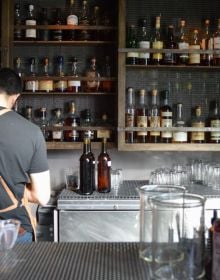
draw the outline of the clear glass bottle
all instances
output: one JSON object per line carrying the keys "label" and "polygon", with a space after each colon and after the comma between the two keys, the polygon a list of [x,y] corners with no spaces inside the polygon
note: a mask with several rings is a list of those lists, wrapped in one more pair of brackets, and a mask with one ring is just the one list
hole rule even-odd
{"label": "clear glass bottle", "polygon": [[[28,26],[35,26],[37,23],[36,17],[35,16],[34,5],[28,5],[28,12],[27,16],[25,20],[25,25]],[[36,40],[37,38],[37,30],[33,28],[29,28],[25,30],[25,39],[28,40]]]}
{"label": "clear glass bottle", "polygon": [[39,91],[48,92],[54,91],[53,90],[53,81],[54,80],[50,79],[49,66],[49,59],[48,57],[44,57],[42,61],[43,67],[43,74],[42,72],[43,77],[40,81],[39,79]]}
{"label": "clear glass bottle", "polygon": [[[171,128],[173,125],[173,114],[171,106],[169,104],[169,91],[167,90],[165,90],[161,92],[163,103],[163,104],[160,108],[160,115],[161,127],[167,128]],[[162,131],[161,134],[161,142],[164,143],[171,143],[172,141],[172,132],[170,131]]]}
{"label": "clear glass bottle", "polygon": [[[186,22],[185,20],[181,20],[180,23],[180,27],[178,43],[178,49],[182,50],[186,50],[189,49],[189,42],[186,31]],[[183,65],[187,65],[189,61],[189,54],[186,52],[182,53],[181,52],[178,56],[178,64]]]}
{"label": "clear glass bottle", "polygon": [[29,71],[28,75],[31,78],[25,81],[24,82],[24,87],[25,91],[35,92],[39,90],[39,83],[36,77],[36,59],[33,57],[31,57],[29,61]]}
{"label": "clear glass bottle", "polygon": [[[78,25],[78,16],[76,12],[75,4],[75,0],[69,0],[69,4],[68,11],[67,20],[66,18],[67,25],[71,25],[75,26]],[[76,40],[76,30],[72,29],[73,30],[68,30],[67,33],[67,39],[70,40]]]}
{"label": "clear glass bottle", "polygon": [[[63,39],[63,30],[61,29],[54,29],[56,30],[52,30],[52,40],[57,41],[62,41]],[[55,25],[62,25],[61,9],[62,8],[56,8],[56,12],[55,19],[53,23]]]}
{"label": "clear glass bottle", "polygon": [[91,195],[93,192],[95,188],[95,158],[91,150],[91,142],[90,138],[85,137],[84,140],[83,148],[83,152],[80,158],[80,171],[79,169],[80,177],[80,186],[79,188],[80,194],[85,195]]}
{"label": "clear glass bottle", "polygon": [[209,142],[212,143],[220,143],[220,116],[219,105],[217,101],[218,100],[214,100],[210,105],[210,109],[209,126],[212,128],[219,128],[219,131],[214,131],[210,132]]}
{"label": "clear glass bottle", "polygon": [[[178,103],[177,106],[177,115],[175,123],[174,122],[174,127],[178,128],[185,127],[186,127],[186,124],[183,118],[183,113],[182,111],[183,105],[182,103]],[[187,132],[185,131],[174,131],[173,134],[172,142],[175,143],[187,143],[188,138],[187,136]]]}
{"label": "clear glass bottle", "polygon": [[[150,47],[150,40],[147,31],[147,21],[146,19],[142,19],[140,22],[138,38],[138,47],[144,49],[149,49]],[[150,54],[147,52],[140,52],[138,61],[140,65],[148,65],[149,63],[150,58]]]}
{"label": "clear glass bottle", "polygon": [[23,36],[23,32],[22,31],[19,27],[22,23],[22,21],[20,11],[20,4],[16,3],[14,9],[14,26],[15,24],[14,29],[14,40],[22,40]]}
{"label": "clear glass bottle", "polygon": [[57,108],[55,109],[54,110],[54,114],[53,118],[52,118],[50,123],[51,125],[54,129],[51,134],[52,141],[59,142],[63,141],[63,132],[62,127],[63,129],[64,122],[62,114],[62,110],[61,108]]}
{"label": "clear glass bottle", "polygon": [[[168,30],[167,39],[165,43],[165,48],[168,49],[174,50],[177,49],[177,44],[175,40],[174,33],[174,27],[173,25],[169,25]],[[177,64],[177,57],[176,53],[170,52],[166,52],[164,55],[164,64],[169,65],[173,65]]]}
{"label": "clear glass bottle", "polygon": [[[218,23],[216,31],[214,32],[213,43],[213,49],[216,50],[220,51],[220,17],[218,20]],[[214,59],[213,64],[216,66],[220,66],[220,54],[214,54]]]}
{"label": "clear glass bottle", "polygon": [[[203,128],[205,127],[205,123],[202,117],[201,106],[196,106],[195,109],[195,116],[192,120],[191,125],[192,128]],[[192,131],[191,134],[191,143],[204,143],[205,141],[205,132],[203,131]]]}
{"label": "clear glass bottle", "polygon": [[[125,119],[125,127],[130,128],[134,128],[135,126],[135,104],[134,89],[131,87],[130,86],[127,90],[126,96],[126,100]],[[126,131],[125,134],[125,142],[128,143],[135,143],[135,135],[134,131],[130,130],[132,131]]]}
{"label": "clear glass bottle", "polygon": [[[161,17],[159,16],[156,17],[155,28],[154,35],[152,41],[152,49],[160,50],[163,49],[164,45],[164,44],[161,33]],[[162,64],[163,62],[163,53],[161,52],[157,52],[159,53],[153,53],[152,56],[152,64]]]}
{"label": "clear glass bottle", "polygon": [[[200,50],[200,45],[199,34],[197,29],[193,30],[193,32],[191,40],[189,47],[190,50]],[[200,53],[190,53],[189,56],[189,64],[192,65],[199,65],[200,63]]]}
{"label": "clear glass bottle", "polygon": [[67,91],[70,92],[80,92],[81,90],[81,82],[82,81],[78,80],[79,74],[78,76],[77,65],[78,61],[76,57],[73,57],[71,64],[71,73],[70,75],[73,79],[70,78],[67,82]]}
{"label": "clear glass bottle", "polygon": [[46,107],[42,107],[41,109],[40,107],[39,114],[39,119],[38,124],[42,132],[45,139],[45,141],[47,141],[51,140],[50,134],[51,136],[49,129],[48,131],[49,122],[47,116],[47,111]]}
{"label": "clear glass bottle", "polygon": [[67,81],[64,79],[63,79],[65,75],[64,74],[64,57],[62,56],[58,56],[57,59],[57,63],[56,76],[60,78],[60,79],[54,81],[54,91],[63,92],[65,92],[67,89]]}
{"label": "clear glass bottle", "polygon": [[89,68],[86,72],[85,76],[87,79],[84,84],[84,90],[87,92],[97,92],[99,91],[100,83],[100,76],[101,78],[99,71],[97,69],[96,61],[96,57],[92,57]]}
{"label": "clear glass bottle", "polygon": [[[40,24],[45,26],[45,27],[49,25],[50,23],[48,16],[48,9],[46,8],[42,8],[41,15],[41,17]],[[49,41],[50,39],[50,30],[48,29],[43,29],[39,30],[39,39],[42,41]]]}
{"label": "clear glass bottle", "polygon": [[64,125],[67,126],[71,126],[75,129],[68,130],[64,130],[64,141],[71,142],[79,142],[80,140],[80,133],[79,129],[80,123],[80,119],[78,115],[76,113],[76,108],[75,103],[73,100],[69,105],[69,113],[65,120],[64,121]]}
{"label": "clear glass bottle", "polygon": [[132,49],[128,51],[126,57],[126,64],[134,65],[138,64],[138,60],[139,56],[138,52],[134,49],[136,49],[138,44],[137,40],[137,36],[136,32],[135,25],[130,25],[128,28],[126,42],[126,48]]}
{"label": "clear glass bottle", "polygon": [[[146,91],[145,89],[141,89],[139,92],[139,101],[136,108],[136,127],[145,128],[149,127],[148,126],[148,112],[146,96]],[[148,132],[146,131],[137,131],[136,134],[136,139],[137,143],[147,143],[148,139]]]}
{"label": "clear glass bottle", "polygon": [[[210,20],[208,19],[205,20],[205,24],[201,37],[201,49],[205,51],[213,51],[213,38],[210,33]],[[200,64],[204,66],[209,66],[213,65],[213,54],[211,53],[207,53],[209,54],[203,53],[205,54],[201,54]]]}
{"label": "clear glass bottle", "polygon": [[97,174],[98,178],[97,182],[98,182],[97,186],[98,192],[105,193],[110,192],[111,188],[111,159],[108,153],[107,152],[107,147],[106,149],[107,142],[106,138],[103,138],[102,141],[102,148],[101,152],[98,156],[97,169]]}
{"label": "clear glass bottle", "polygon": [[[90,17],[89,12],[88,1],[84,0],[82,2],[82,6],[80,12],[79,21],[79,25],[88,26],[90,23]],[[86,29],[84,29],[79,31],[79,40],[86,41],[91,39],[91,35],[89,31]]]}
{"label": "clear glass bottle", "polygon": [[[160,110],[157,99],[158,97],[158,93],[157,89],[153,89],[152,92],[151,96],[152,96],[151,106],[149,110],[149,127],[152,128],[160,128]],[[160,131],[150,131],[149,136],[149,142],[152,143],[159,143],[160,141]]]}

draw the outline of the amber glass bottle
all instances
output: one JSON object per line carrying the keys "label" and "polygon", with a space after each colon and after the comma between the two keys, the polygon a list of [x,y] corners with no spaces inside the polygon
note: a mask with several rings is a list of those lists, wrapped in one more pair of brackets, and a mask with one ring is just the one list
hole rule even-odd
{"label": "amber glass bottle", "polygon": [[[136,126],[142,128],[147,128],[148,124],[148,111],[146,103],[146,93],[145,89],[141,89],[139,92],[139,102],[136,109]],[[137,131],[136,135],[137,143],[147,143],[148,139],[148,132],[146,131]]]}
{"label": "amber glass bottle", "polygon": [[111,188],[111,159],[108,153],[107,152],[106,145],[107,141],[106,138],[103,138],[102,143],[102,148],[101,152],[98,157],[98,192],[102,192],[107,193],[105,192],[110,192]]}
{"label": "amber glass bottle", "polygon": [[75,112],[76,110],[75,106],[75,102],[71,102],[70,104],[69,113],[67,117],[64,122],[64,125],[67,126],[71,126],[76,129],[66,130],[64,132],[64,141],[72,142],[76,142],[80,141],[80,134],[78,129],[76,128],[80,125],[80,121],[79,118],[76,114]]}
{"label": "amber glass bottle", "polygon": [[[196,106],[195,111],[195,116],[192,122],[191,126],[194,128],[203,128],[205,127],[205,123],[202,117],[201,116],[201,106]],[[191,133],[191,143],[204,143],[205,141],[205,132],[203,131],[194,131],[192,132]]]}
{"label": "amber glass bottle", "polygon": [[[152,128],[159,128],[160,126],[160,112],[159,107],[157,103],[157,96],[158,92],[157,89],[154,89],[152,92],[152,99],[151,106],[149,112],[149,127]],[[160,131],[156,130],[158,131],[150,131],[149,136],[149,142],[152,143],[156,143],[160,142]]]}
{"label": "amber glass bottle", "polygon": [[[173,123],[173,118],[172,109],[170,105],[169,104],[169,92],[170,91],[166,90],[161,93],[162,94],[163,104],[160,108],[160,115],[161,127],[165,127],[167,128],[172,127]],[[172,132],[170,131],[165,131],[161,132],[161,142],[166,143],[171,143],[172,141]]]}

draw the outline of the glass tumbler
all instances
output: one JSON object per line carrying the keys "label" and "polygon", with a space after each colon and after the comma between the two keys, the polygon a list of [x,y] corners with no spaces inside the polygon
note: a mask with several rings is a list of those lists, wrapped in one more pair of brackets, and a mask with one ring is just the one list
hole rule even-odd
{"label": "glass tumbler", "polygon": [[139,256],[145,260],[145,261],[150,262],[152,261],[152,225],[153,223],[152,218],[152,214],[151,201],[152,197],[156,196],[160,194],[169,193],[184,193],[186,189],[182,186],[166,185],[145,185],[139,188],[140,198],[140,239],[139,252]]}
{"label": "glass tumbler", "polygon": [[152,279],[158,279],[169,280],[167,279],[178,280],[201,279],[204,275],[204,242],[205,238],[204,211],[204,205],[205,201],[204,197],[198,195],[186,193],[169,193],[155,196],[151,199],[152,209],[152,223],[153,221],[152,234],[153,238],[152,243],[152,261],[150,267]]}

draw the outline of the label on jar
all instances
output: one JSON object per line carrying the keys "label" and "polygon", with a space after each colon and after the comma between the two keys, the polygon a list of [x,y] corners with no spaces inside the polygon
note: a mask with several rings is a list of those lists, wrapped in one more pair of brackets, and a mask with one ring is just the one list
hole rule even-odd
{"label": "label on jar", "polygon": [[97,138],[110,138],[110,130],[97,130]]}
{"label": "label on jar", "polygon": [[139,56],[139,54],[135,52],[128,52],[127,54],[127,58],[138,58]]}
{"label": "label on jar", "polygon": [[[163,42],[161,41],[155,41],[157,42],[153,42],[152,47],[154,49],[163,49]],[[160,60],[162,59],[162,53],[153,53],[153,59]]]}
{"label": "label on jar", "polygon": [[[159,128],[160,126],[160,117],[158,116],[151,116],[150,119],[150,127],[153,128]],[[150,135],[153,136],[160,136],[160,131],[150,131]]]}
{"label": "label on jar", "polygon": [[[220,139],[220,131],[215,131],[217,132],[211,132],[211,140],[215,141],[219,141]],[[220,130],[220,120],[211,120],[211,127],[215,128],[219,128]]]}
{"label": "label on jar", "polygon": [[[172,119],[162,118],[161,121],[161,126],[164,127],[172,127]],[[172,132],[170,131],[163,131],[161,134],[162,138],[172,138]],[[163,117],[165,114],[168,118],[169,115],[169,117],[171,116],[172,118],[172,112],[163,112]]]}
{"label": "label on jar", "polygon": [[70,80],[69,79],[67,83],[68,87],[80,87],[81,85],[81,81]]}
{"label": "label on jar", "polygon": [[[186,42],[180,42],[179,44],[178,42],[178,47],[180,50],[183,49],[189,49],[189,44]],[[183,53],[179,55],[180,59],[186,61],[184,60],[188,60],[189,56],[189,54],[187,53]]]}
{"label": "label on jar", "polygon": [[67,24],[70,25],[78,25],[78,17],[75,15],[69,15],[67,18]]}
{"label": "label on jar", "polygon": [[[139,48],[144,48],[149,49],[150,47],[150,42],[148,41],[140,41],[139,44]],[[150,58],[150,54],[148,53],[141,53],[143,52],[139,53],[139,58],[149,59]]]}
{"label": "label on jar", "polygon": [[25,82],[25,89],[26,91],[30,91],[34,92],[39,90],[39,84],[37,80],[29,80]]}
{"label": "label on jar", "polygon": [[[204,141],[205,139],[205,133],[202,131],[193,131],[191,134],[191,140],[194,141]],[[204,128],[204,124],[203,122],[199,122],[198,123],[194,123],[193,122],[192,127]]]}
{"label": "label on jar", "polygon": [[[36,29],[26,29],[25,34],[26,38],[36,38]],[[34,20],[27,20],[26,19],[25,24],[29,26],[29,25],[31,26],[36,25],[36,21]]]}
{"label": "label on jar", "polygon": [[54,89],[58,91],[62,91],[60,92],[66,91],[67,87],[67,81],[61,80],[60,81],[56,81],[54,84]]}
{"label": "label on jar", "polygon": [[181,142],[187,142],[187,132],[181,132],[177,131],[179,132],[174,132],[173,135],[173,142],[178,142],[176,143]]}
{"label": "label on jar", "polygon": [[132,114],[126,113],[125,118],[125,126],[128,127],[134,127],[134,114]]}
{"label": "label on jar", "polygon": [[[62,130],[56,130],[52,132],[52,136],[53,140],[61,140],[62,138]],[[53,126],[57,128],[62,127],[62,124],[54,124]]]}
{"label": "label on jar", "polygon": [[[200,64],[200,54],[198,53],[199,54],[195,53],[190,53],[189,56],[189,64]],[[200,45],[191,45],[190,44],[189,49],[194,50],[200,50]]]}
{"label": "label on jar", "polygon": [[44,91],[48,92],[53,91],[53,81],[51,80],[41,80],[39,83],[39,89],[40,91]]}
{"label": "label on jar", "polygon": [[[140,127],[147,128],[148,124],[148,117],[146,116],[137,116],[137,127]],[[147,131],[138,131],[137,134],[139,136],[143,136],[147,135]]]}

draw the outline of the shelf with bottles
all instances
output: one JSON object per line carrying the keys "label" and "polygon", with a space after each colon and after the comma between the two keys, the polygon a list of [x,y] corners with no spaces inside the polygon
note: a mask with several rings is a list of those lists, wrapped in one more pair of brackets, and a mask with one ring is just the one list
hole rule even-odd
{"label": "shelf with bottles", "polygon": [[[47,150],[73,150],[71,149],[78,150],[82,150],[83,146],[83,142],[46,142],[47,148]],[[93,150],[100,150],[101,148],[101,142],[91,142],[91,146]],[[112,149],[116,147],[116,144],[112,142],[107,142],[107,147],[108,149]]]}

